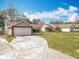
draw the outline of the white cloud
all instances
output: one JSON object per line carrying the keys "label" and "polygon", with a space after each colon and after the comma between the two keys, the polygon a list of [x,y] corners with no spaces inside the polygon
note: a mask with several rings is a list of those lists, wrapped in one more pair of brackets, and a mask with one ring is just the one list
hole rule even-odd
{"label": "white cloud", "polygon": [[32,21],[32,19],[36,19],[47,18],[58,18],[60,17],[54,14],[56,13],[50,12],[41,12],[43,13],[37,12],[33,14],[27,14],[25,11],[24,15],[25,15],[31,19]]}
{"label": "white cloud", "polygon": [[67,21],[73,21],[77,20],[77,17],[79,20],[79,16],[77,12],[75,12],[79,9],[78,8],[73,6],[69,6],[69,9],[65,9],[60,7],[53,11],[49,11],[37,12],[30,14],[26,12],[23,14],[25,15],[31,19],[31,20],[34,19],[40,19],[47,18],[56,19],[60,19],[65,16],[69,18],[68,19]]}
{"label": "white cloud", "polygon": [[74,6],[69,6],[69,10],[71,11],[74,10],[72,11],[77,10],[78,10],[78,8]]}
{"label": "white cloud", "polygon": [[64,12],[66,10],[63,8],[59,7],[58,10],[58,12]]}
{"label": "white cloud", "polygon": [[77,21],[78,17],[78,15],[79,14],[75,13],[73,14],[72,14],[68,21],[70,22],[74,22]]}

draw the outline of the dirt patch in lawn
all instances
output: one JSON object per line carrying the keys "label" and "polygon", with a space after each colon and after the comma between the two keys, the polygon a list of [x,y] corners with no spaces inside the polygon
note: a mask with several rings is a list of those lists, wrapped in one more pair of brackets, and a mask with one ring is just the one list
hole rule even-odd
{"label": "dirt patch in lawn", "polygon": [[79,49],[76,49],[76,52],[79,53]]}

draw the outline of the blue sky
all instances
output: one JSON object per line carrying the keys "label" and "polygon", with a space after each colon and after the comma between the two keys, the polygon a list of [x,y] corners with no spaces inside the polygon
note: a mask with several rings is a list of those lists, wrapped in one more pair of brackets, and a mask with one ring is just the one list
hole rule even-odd
{"label": "blue sky", "polygon": [[[10,2],[14,5],[14,7],[21,11],[36,11],[34,12],[38,11],[40,12],[43,11],[48,11],[53,10],[61,6],[61,7],[68,8],[68,4],[69,5],[75,6],[79,8],[79,0],[0,0],[0,6],[1,8],[0,9],[4,9],[7,8]],[[66,6],[66,4],[67,4],[67,5]]]}
{"label": "blue sky", "polygon": [[[28,16],[30,12],[31,13],[33,17],[37,15],[39,16],[39,14],[42,15],[43,14],[44,16],[44,13],[48,13],[48,14],[50,13],[48,12],[53,13],[59,10],[60,8],[60,11],[64,9],[65,10],[67,11],[73,8],[73,9],[77,8],[77,10],[74,10],[72,11],[73,13],[70,12],[72,16],[75,14],[78,14],[76,16],[78,16],[79,10],[78,11],[79,5],[79,0],[0,0],[0,10],[4,10],[4,9],[8,8],[9,4],[12,3],[16,9],[20,12],[21,12],[25,13],[24,12],[28,13],[27,17]],[[63,16],[59,18],[52,18],[47,16],[47,18],[45,18],[42,16],[43,17],[40,16],[39,18],[43,19],[47,19],[44,21],[47,22],[51,20],[55,21],[53,20],[65,21],[65,20],[70,18],[67,18],[71,16],[69,16],[65,17],[67,16]],[[74,19],[75,18],[77,17],[74,17]],[[68,13],[69,13],[69,12],[68,11]],[[59,14],[59,16],[60,16],[60,15]],[[31,16],[31,18],[32,18],[32,17]]]}

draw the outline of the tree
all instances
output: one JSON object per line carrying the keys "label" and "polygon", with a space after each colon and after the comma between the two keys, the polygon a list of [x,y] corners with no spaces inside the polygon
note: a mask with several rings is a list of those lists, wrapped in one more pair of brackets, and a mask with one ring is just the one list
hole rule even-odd
{"label": "tree", "polygon": [[16,21],[19,15],[20,15],[16,9],[15,8],[13,4],[11,3],[10,2],[9,6],[5,11],[6,15],[8,16],[10,21]]}
{"label": "tree", "polygon": [[0,29],[2,29],[1,32],[2,35],[4,32],[5,21],[4,18],[5,20],[5,15],[3,11],[0,11]]}
{"label": "tree", "polygon": [[21,16],[21,20],[27,21],[28,23],[32,23],[29,19],[29,18],[22,14]]}
{"label": "tree", "polygon": [[11,5],[6,11],[6,13],[9,17],[11,22],[12,21],[20,21],[24,20],[30,23],[29,17],[28,19],[25,15],[24,15],[20,13],[14,8],[12,4]]}
{"label": "tree", "polygon": [[15,16],[16,16],[16,10],[14,8],[10,7],[6,10],[7,15],[10,17],[11,21],[13,21]]}
{"label": "tree", "polygon": [[39,22],[41,22],[41,20],[39,19],[33,19],[33,24],[35,24]]}
{"label": "tree", "polygon": [[50,24],[63,24],[63,22],[61,21],[50,21]]}

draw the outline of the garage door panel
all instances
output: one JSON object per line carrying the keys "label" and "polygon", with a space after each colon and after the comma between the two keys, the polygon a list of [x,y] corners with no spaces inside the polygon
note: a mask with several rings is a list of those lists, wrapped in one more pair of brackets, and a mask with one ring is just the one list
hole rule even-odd
{"label": "garage door panel", "polygon": [[30,27],[26,28],[28,27],[14,27],[14,35],[23,35],[21,36],[26,35],[31,35],[31,28]]}

